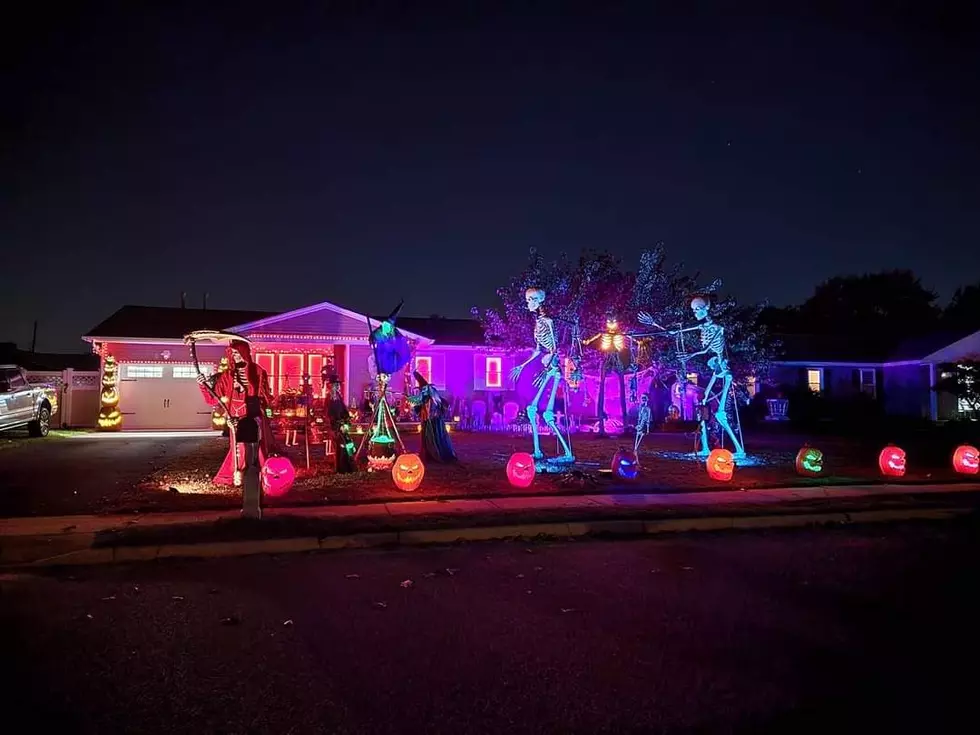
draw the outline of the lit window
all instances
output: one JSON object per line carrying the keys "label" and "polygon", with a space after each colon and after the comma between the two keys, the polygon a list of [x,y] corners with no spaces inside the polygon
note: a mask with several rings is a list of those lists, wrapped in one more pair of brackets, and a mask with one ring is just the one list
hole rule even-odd
{"label": "lit window", "polygon": [[274,378],[275,374],[275,355],[271,353],[256,353],[254,357],[255,363],[264,370],[265,370],[269,379],[270,386],[270,390],[274,389],[276,384]]}
{"label": "lit window", "polygon": [[304,359],[303,354],[279,354],[279,370],[278,379],[279,393],[282,393],[286,388],[290,389],[297,390],[302,388],[302,378]]}
{"label": "lit window", "polygon": [[867,394],[873,399],[876,397],[876,375],[874,369],[860,369],[860,388],[861,392]]}
{"label": "lit window", "polygon": [[691,372],[687,374],[686,378],[688,382],[694,385],[698,385],[698,373],[694,372]]}
{"label": "lit window", "polygon": [[431,360],[431,356],[418,356],[416,359],[416,365],[415,369],[422,377],[425,381],[431,383],[432,381]]}
{"label": "lit window", "polygon": [[144,378],[163,378],[163,367],[159,365],[125,365],[125,375],[127,379]]}
{"label": "lit window", "polygon": [[758,391],[758,387],[757,380],[755,376],[748,376],[746,379],[746,391],[750,397],[754,397]]}
{"label": "lit window", "polygon": [[486,361],[485,380],[487,388],[499,388],[502,386],[501,361],[501,357],[488,357]]}
{"label": "lit window", "polygon": [[810,390],[816,393],[822,392],[823,388],[823,369],[807,369],[807,383]]}

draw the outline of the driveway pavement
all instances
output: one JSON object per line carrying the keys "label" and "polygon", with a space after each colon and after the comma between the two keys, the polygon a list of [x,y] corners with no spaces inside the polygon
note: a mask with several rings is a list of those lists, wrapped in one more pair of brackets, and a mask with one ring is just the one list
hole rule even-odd
{"label": "driveway pavement", "polygon": [[167,438],[96,434],[74,435],[53,435],[46,439],[11,442],[0,451],[0,517],[57,515],[81,513],[99,513],[104,507],[117,504],[119,497],[158,467],[185,453],[196,451],[204,442],[215,441],[215,437],[171,437]]}
{"label": "driveway pavement", "polygon": [[36,577],[8,573],[0,578],[0,648],[12,673],[4,716],[39,731],[85,733],[270,733],[515,735],[629,733],[968,733],[973,713],[980,599],[975,593],[980,541],[974,521],[830,530],[708,535],[631,542],[519,543],[101,567]]}

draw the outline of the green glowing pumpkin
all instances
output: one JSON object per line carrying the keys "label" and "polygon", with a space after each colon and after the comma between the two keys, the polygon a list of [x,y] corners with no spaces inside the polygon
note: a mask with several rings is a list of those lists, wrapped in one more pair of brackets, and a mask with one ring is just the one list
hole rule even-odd
{"label": "green glowing pumpkin", "polygon": [[823,453],[818,449],[811,447],[802,447],[796,457],[795,465],[797,473],[804,476],[819,476],[823,471],[823,464],[824,460]]}

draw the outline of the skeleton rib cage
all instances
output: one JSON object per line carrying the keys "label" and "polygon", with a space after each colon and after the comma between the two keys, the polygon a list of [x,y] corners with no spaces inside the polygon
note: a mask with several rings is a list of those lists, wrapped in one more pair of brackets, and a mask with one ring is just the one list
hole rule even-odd
{"label": "skeleton rib cage", "polygon": [[725,345],[724,328],[718,324],[712,323],[710,324],[705,324],[700,327],[700,332],[702,347],[712,352],[720,358],[724,358]]}
{"label": "skeleton rib cage", "polygon": [[535,322],[534,331],[534,337],[537,344],[542,350],[551,353],[557,352],[557,342],[554,327],[552,320],[546,317],[538,317]]}

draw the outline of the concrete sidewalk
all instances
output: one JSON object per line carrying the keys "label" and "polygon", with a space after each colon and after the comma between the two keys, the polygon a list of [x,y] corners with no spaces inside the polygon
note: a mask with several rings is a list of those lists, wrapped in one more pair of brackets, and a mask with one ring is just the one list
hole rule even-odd
{"label": "concrete sidewalk", "polygon": [[980,483],[922,485],[876,485],[746,490],[673,494],[529,496],[447,501],[410,501],[356,505],[266,509],[262,522],[241,519],[237,511],[192,512],[105,516],[70,516],[0,519],[0,564],[62,564],[141,560],[177,556],[216,556],[403,544],[445,543],[499,538],[549,536],[569,537],[600,533],[638,534],[671,531],[753,528],[949,516],[980,508]]}

